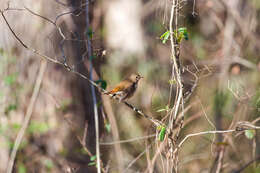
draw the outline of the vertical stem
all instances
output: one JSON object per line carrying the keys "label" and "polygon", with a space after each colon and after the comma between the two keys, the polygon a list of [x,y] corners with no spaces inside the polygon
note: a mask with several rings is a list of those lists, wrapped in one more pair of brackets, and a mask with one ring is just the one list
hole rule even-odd
{"label": "vertical stem", "polygon": [[[174,39],[172,33],[173,35],[173,30],[172,25],[173,25],[174,9],[175,7],[174,0],[173,1],[173,3],[171,8],[171,12],[169,25],[170,33],[171,49],[171,57],[173,60],[173,56],[175,55],[175,50]],[[171,81],[170,84],[170,90],[169,103],[168,103],[170,107],[170,102],[172,95],[172,91],[173,85]],[[172,71],[171,80],[173,80],[174,76],[174,64],[172,67]]]}
{"label": "vertical stem", "polygon": [[[95,91],[95,89],[93,85],[91,85],[91,92],[93,100],[94,108],[94,113],[95,125],[96,143],[96,147],[97,165],[97,169],[98,173],[101,173],[100,161],[100,157],[99,140],[99,123],[97,105],[97,101]],[[93,81],[92,76],[93,69],[92,58],[92,54],[91,43],[89,33],[88,33],[90,28],[89,15],[89,0],[86,0],[86,19],[87,43],[88,58],[90,59],[90,80]]]}
{"label": "vertical stem", "polygon": [[38,94],[40,90],[40,88],[44,74],[47,65],[47,61],[46,60],[42,60],[40,68],[33,91],[32,98],[31,96],[30,102],[25,115],[24,121],[20,130],[15,140],[13,149],[12,150],[11,154],[7,167],[6,173],[12,173],[13,171],[13,167],[16,155],[18,150],[21,143],[26,130],[30,122],[31,117],[33,112],[34,106],[37,99]]}
{"label": "vertical stem", "polygon": [[[175,25],[176,29],[176,34],[177,32],[177,23],[178,17],[177,19],[178,10],[177,6],[179,5],[178,2],[178,0],[173,0],[173,4],[172,4],[170,20],[169,24],[170,32],[171,50],[171,57],[173,61],[172,76],[175,74],[177,76],[175,77],[177,80],[177,98],[175,99],[175,103],[174,108],[175,106],[174,112],[174,116],[171,116],[169,123],[171,129],[173,126],[173,122],[177,117],[178,110],[183,98],[183,91],[180,73],[179,59],[179,53],[178,46],[180,45],[177,45],[178,43],[175,45],[176,42],[173,34],[174,34],[173,26],[174,16],[176,17]],[[170,89],[172,90],[172,84]]]}

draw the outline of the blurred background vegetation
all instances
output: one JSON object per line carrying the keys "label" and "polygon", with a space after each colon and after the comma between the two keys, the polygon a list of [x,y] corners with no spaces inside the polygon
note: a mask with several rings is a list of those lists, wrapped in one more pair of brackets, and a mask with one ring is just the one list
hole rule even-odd
{"label": "blurred background vegetation", "polygon": [[[86,28],[85,1],[74,1],[44,0],[35,2],[31,0],[10,1],[2,0],[0,10],[6,9],[8,5],[14,10],[8,10],[5,14],[15,33],[30,47],[63,63],[65,54],[68,64],[77,71],[88,76],[90,61],[94,64],[94,80],[102,79],[107,82],[109,90],[132,72],[138,72],[145,78],[140,81],[137,92],[129,102],[160,121],[167,114],[167,106],[173,106],[173,98],[169,105],[170,82],[172,65],[171,54],[171,46],[169,41],[164,42],[159,37],[169,30],[169,22],[171,1],[163,0],[114,0],[110,1],[96,0],[90,1],[90,15],[93,57],[86,57],[86,35],[90,33]],[[181,2],[179,27],[186,27],[189,39],[181,41],[180,50],[180,59],[183,66],[198,77],[198,82],[189,100],[185,104],[184,126],[178,138],[182,139],[188,134],[211,130],[234,129],[237,122],[246,121],[259,127],[260,123],[260,0],[222,0],[218,1],[204,0],[197,1],[187,0]],[[61,65],[48,63],[34,107],[31,119],[16,156],[14,168],[14,172],[22,173],[29,172],[96,172],[95,157],[89,155],[80,142],[87,130],[87,135],[85,139],[87,149],[95,156],[95,129],[92,99],[89,82],[69,72]],[[40,57],[24,48],[13,36],[2,17],[0,17],[0,76],[1,80],[0,101],[0,172],[5,172],[16,137],[23,124],[42,61]],[[124,105],[96,91],[98,97],[101,157],[105,168],[108,164],[108,172],[151,172],[149,168],[152,159],[158,149],[158,139],[154,137],[155,129],[151,122],[140,116]],[[179,172],[215,172],[220,151],[224,151],[221,172],[260,172],[260,150],[259,131],[254,130],[223,135],[204,135],[191,138],[185,142],[179,152]],[[168,151],[162,151],[161,156],[156,159],[152,172],[166,172],[164,160]],[[186,71],[182,74],[185,91],[189,93],[195,84],[194,76]],[[56,22],[67,39],[63,40],[57,28],[42,17],[44,17]],[[151,136],[146,138],[122,143],[107,143],[115,141],[135,139],[136,137]],[[37,16],[24,9],[25,7],[42,16]],[[175,94],[176,88],[171,91]]]}

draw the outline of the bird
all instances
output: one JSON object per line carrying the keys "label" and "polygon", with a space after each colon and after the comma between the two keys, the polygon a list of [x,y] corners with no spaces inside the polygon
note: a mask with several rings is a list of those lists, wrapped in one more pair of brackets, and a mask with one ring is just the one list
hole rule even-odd
{"label": "bird", "polygon": [[134,73],[129,76],[129,77],[122,81],[117,85],[110,91],[105,93],[105,94],[110,95],[112,94],[112,97],[117,96],[119,97],[119,102],[124,101],[127,99],[128,99],[133,96],[137,88],[139,80],[144,77],[137,73],[137,74]]}

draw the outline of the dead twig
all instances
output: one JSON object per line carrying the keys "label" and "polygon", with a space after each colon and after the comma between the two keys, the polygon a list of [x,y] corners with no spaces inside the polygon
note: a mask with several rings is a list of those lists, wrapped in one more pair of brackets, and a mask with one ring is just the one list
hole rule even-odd
{"label": "dead twig", "polygon": [[219,134],[230,133],[238,131],[236,129],[232,129],[230,130],[221,130],[211,131],[207,131],[195,133],[189,134],[186,136],[184,138],[178,145],[174,151],[173,153],[176,153],[178,151],[185,141],[191,137],[203,135],[208,134]]}
{"label": "dead twig", "polygon": [[7,173],[12,173],[14,162],[18,149],[22,141],[22,139],[28,126],[29,125],[33,110],[35,104],[40,88],[44,74],[47,64],[46,60],[42,61],[41,62],[40,68],[33,91],[32,98],[31,96],[30,102],[25,115],[24,121],[20,130],[19,131],[19,132],[14,143],[14,147],[13,147],[9,161],[7,167]]}

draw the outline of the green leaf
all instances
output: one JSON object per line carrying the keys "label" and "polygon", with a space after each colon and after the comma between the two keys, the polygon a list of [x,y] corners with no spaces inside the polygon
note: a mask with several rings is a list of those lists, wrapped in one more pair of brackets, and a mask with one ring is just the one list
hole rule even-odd
{"label": "green leaf", "polygon": [[46,133],[49,129],[49,128],[48,124],[44,122],[40,122],[32,121],[29,126],[28,128],[28,132],[31,133],[40,133],[38,134]]}
{"label": "green leaf", "polygon": [[91,30],[93,29],[89,27],[86,34],[88,35],[90,39],[92,39],[94,34],[93,30]]}
{"label": "green leaf", "polygon": [[107,124],[106,122],[105,127],[108,133],[110,133],[111,129],[111,126],[108,122]]}
{"label": "green leaf", "polygon": [[179,33],[183,33],[187,32],[187,28],[186,27],[182,27],[178,29],[178,31]]}
{"label": "green leaf", "polygon": [[163,126],[159,134],[159,140],[162,142],[164,140],[166,132],[166,128],[164,127]]}
{"label": "green leaf", "polygon": [[184,36],[185,40],[188,40],[189,39],[187,31],[186,33],[185,31]]}
{"label": "green leaf", "polygon": [[6,106],[4,113],[5,111],[6,116],[7,115],[12,111],[17,109],[17,105],[15,104],[9,104],[7,108]]}
{"label": "green leaf", "polygon": [[158,131],[162,129],[163,126],[159,125],[158,125],[156,129],[158,130]]}
{"label": "green leaf", "polygon": [[15,123],[13,124],[12,125],[13,129],[16,131],[20,130],[21,126],[21,124]]}
{"label": "green leaf", "polygon": [[92,162],[88,163],[88,166],[92,166],[96,165],[96,162]]}
{"label": "green leaf", "polygon": [[169,80],[169,82],[168,80],[169,84],[173,85],[176,84],[176,80]]}
{"label": "green leaf", "polygon": [[97,57],[96,55],[91,55],[89,59],[91,61]]}
{"label": "green leaf", "polygon": [[50,170],[51,169],[55,166],[54,165],[52,161],[53,160],[47,159],[45,161],[44,159],[44,164],[46,167],[46,168]]}
{"label": "green leaf", "polygon": [[161,39],[163,44],[165,44],[169,38],[170,34],[170,31],[167,31],[161,35],[160,38]]}
{"label": "green leaf", "polygon": [[58,106],[58,110],[63,111],[61,112],[66,112],[68,110],[70,105],[72,104],[72,100],[68,99],[64,99],[61,103],[59,108]]}
{"label": "green leaf", "polygon": [[161,112],[165,111],[168,112],[169,110],[169,106],[167,105],[166,107],[158,110],[155,112]]}
{"label": "green leaf", "polygon": [[26,173],[27,172],[26,169],[25,165],[23,163],[19,163],[18,166],[18,173]]}
{"label": "green leaf", "polygon": [[[14,141],[7,139],[4,144],[6,146],[11,150],[13,149],[14,145]],[[21,143],[18,148],[19,150],[23,149],[27,146],[28,142],[25,138]],[[1,142],[0,144],[2,144]]]}
{"label": "green leaf", "polygon": [[101,88],[105,90],[107,86],[107,82],[104,80],[100,79],[94,82],[97,83],[99,85],[100,85]]}
{"label": "green leaf", "polygon": [[255,130],[245,130],[245,136],[249,139],[251,140],[252,139],[255,137]]}
{"label": "green leaf", "polygon": [[92,156],[90,158],[91,161],[95,161],[97,157],[96,155]]}
{"label": "green leaf", "polygon": [[7,76],[4,78],[4,83],[7,85],[11,85],[16,81],[17,75],[16,74],[12,74]]}
{"label": "green leaf", "polygon": [[174,32],[175,34],[174,35],[177,40],[178,43],[180,43],[184,37],[185,40],[188,40],[188,35],[187,28],[186,27],[182,27],[178,29],[178,34],[175,30]]}

